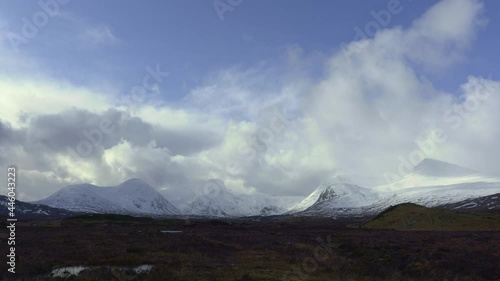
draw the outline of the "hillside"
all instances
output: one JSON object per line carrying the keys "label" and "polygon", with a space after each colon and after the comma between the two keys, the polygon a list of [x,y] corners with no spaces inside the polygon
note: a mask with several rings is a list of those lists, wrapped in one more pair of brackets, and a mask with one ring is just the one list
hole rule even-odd
{"label": "hillside", "polygon": [[[54,208],[47,206],[39,204],[33,204],[17,200],[16,199],[15,210],[15,214],[16,218],[25,219],[63,217],[73,216],[78,214],[64,209]],[[7,217],[9,212],[7,207],[8,199],[6,196],[0,195],[0,217]]]}
{"label": "hillside", "polygon": [[485,211],[500,210],[500,192],[492,195],[475,198],[469,199],[455,203],[447,204],[440,206],[440,207],[448,209],[463,211]]}
{"label": "hillside", "polygon": [[368,222],[363,225],[367,228],[378,229],[413,230],[452,231],[500,231],[500,212],[485,212],[463,213],[453,211],[439,208],[430,208],[410,203],[406,203],[390,207]]}

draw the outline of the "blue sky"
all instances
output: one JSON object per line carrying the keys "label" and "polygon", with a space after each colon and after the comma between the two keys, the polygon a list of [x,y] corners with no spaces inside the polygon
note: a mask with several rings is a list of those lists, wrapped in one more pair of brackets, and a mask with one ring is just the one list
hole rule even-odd
{"label": "blue sky", "polygon": [[[0,166],[19,165],[25,188],[19,199],[32,200],[39,199],[68,184],[86,182],[102,185],[114,185],[133,177],[142,178],[158,189],[177,196],[187,189],[202,189],[207,180],[217,179],[234,192],[276,195],[306,195],[323,181],[337,174],[359,175],[382,182],[402,176],[422,159],[428,157],[455,163],[498,176],[500,101],[499,55],[500,5],[499,1],[463,0],[419,1],[402,0],[350,1],[252,1],[248,0],[182,1],[92,1],[41,0],[59,8],[31,37],[23,33],[27,21],[43,20],[43,9],[37,1],[0,1]],[[356,28],[366,31],[371,27],[375,32],[363,39],[357,36]],[[234,5],[221,16],[214,6]],[[388,16],[384,24],[378,24],[375,15]]]}
{"label": "blue sky", "polygon": [[[166,100],[178,100],[214,73],[228,67],[250,67],[261,61],[275,60],[278,64],[288,46],[297,45],[307,54],[318,52],[329,54],[338,50],[341,43],[349,43],[355,36],[354,27],[365,28],[366,24],[374,19],[370,12],[385,9],[390,1],[385,0],[369,1],[315,1],[309,4],[302,1],[244,1],[233,10],[225,12],[222,22],[214,9],[213,1],[149,1],[145,3],[133,2],[118,3],[114,1],[71,1],[60,8],[62,12],[80,21],[80,27],[71,26],[77,24],[60,17],[51,18],[47,26],[42,28],[38,35],[27,44],[22,44],[20,48],[22,52],[43,60],[48,72],[76,83],[84,85],[104,77],[107,82],[118,86],[118,90],[127,91],[142,78],[145,66],[159,64],[171,74],[167,83],[162,85],[162,94]],[[437,74],[430,78],[447,90],[456,91],[458,82],[466,78],[471,72],[481,75],[498,75],[496,50],[500,50],[500,41],[496,33],[500,26],[497,12],[500,11],[500,2],[487,0],[485,14],[488,21],[488,27],[480,31],[477,39],[466,60],[452,69]],[[0,15],[9,22],[12,31],[21,30],[23,17],[30,17],[41,8],[36,1],[25,2],[2,2]],[[94,47],[80,46],[83,42],[73,42],[77,28],[85,28],[86,25],[106,26],[110,29],[117,42]],[[402,12],[392,17],[387,27],[398,26],[408,27],[413,21],[436,1],[401,1]],[[318,72],[320,74],[321,66],[317,64]]]}

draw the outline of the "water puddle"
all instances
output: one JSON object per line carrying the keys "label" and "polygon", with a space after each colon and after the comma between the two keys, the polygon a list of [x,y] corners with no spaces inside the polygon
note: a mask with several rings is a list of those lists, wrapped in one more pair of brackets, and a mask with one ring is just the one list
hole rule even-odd
{"label": "water puddle", "polygon": [[85,273],[85,275],[93,275],[100,272],[109,272],[114,275],[123,275],[129,272],[134,272],[132,273],[136,275],[140,275],[149,273],[152,269],[154,265],[148,264],[143,264],[135,267],[131,266],[94,266],[90,267],[86,266],[73,266],[56,268],[51,271],[50,277],[54,278],[58,277],[63,278],[68,278],[72,276],[78,276]]}
{"label": "water puddle", "polygon": [[68,267],[65,267],[53,269],[51,273],[51,277],[60,277],[65,278],[75,275],[73,276],[78,276],[80,272],[88,268],[89,267],[79,266],[72,266]]}
{"label": "water puddle", "polygon": [[159,232],[164,233],[181,233],[184,231],[180,231],[166,230],[162,230]]}
{"label": "water puddle", "polygon": [[148,273],[152,270],[153,266],[154,265],[145,264],[143,265],[141,265],[134,268],[133,269],[137,274],[141,274]]}

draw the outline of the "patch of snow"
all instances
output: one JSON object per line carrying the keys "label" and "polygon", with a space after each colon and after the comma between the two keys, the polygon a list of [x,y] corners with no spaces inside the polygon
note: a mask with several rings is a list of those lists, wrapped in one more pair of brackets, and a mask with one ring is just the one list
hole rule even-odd
{"label": "patch of snow", "polygon": [[471,203],[467,203],[460,206],[453,208],[456,209],[468,209],[476,207],[479,204],[472,202]]}
{"label": "patch of snow", "polygon": [[50,276],[55,277],[68,278],[72,276],[78,276],[80,273],[82,271],[88,268],[89,267],[79,266],[72,266],[68,267],[65,267],[53,269]]}
{"label": "patch of snow", "polygon": [[140,265],[136,267],[133,269],[136,273],[137,274],[142,274],[147,273],[151,271],[153,267],[153,265],[147,264],[143,264],[145,265]]}

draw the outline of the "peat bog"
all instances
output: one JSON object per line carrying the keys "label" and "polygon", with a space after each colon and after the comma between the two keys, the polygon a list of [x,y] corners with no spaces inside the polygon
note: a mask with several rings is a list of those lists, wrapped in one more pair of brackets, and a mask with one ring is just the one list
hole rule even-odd
{"label": "peat bog", "polygon": [[[279,217],[260,221],[256,219],[224,220],[157,220],[116,216],[98,218],[86,217],[72,219],[27,221],[20,223],[17,232],[17,267],[16,280],[498,280],[500,276],[500,232],[490,231],[415,231],[375,230],[362,227],[364,220],[335,220],[319,218],[299,218]],[[50,274],[54,269],[73,266],[89,267],[93,270],[80,270],[78,276],[54,277]],[[127,269],[142,265],[151,265],[147,271],[137,273]],[[6,272],[8,266],[2,263],[0,272]],[[3,237],[1,243],[7,243]]]}

